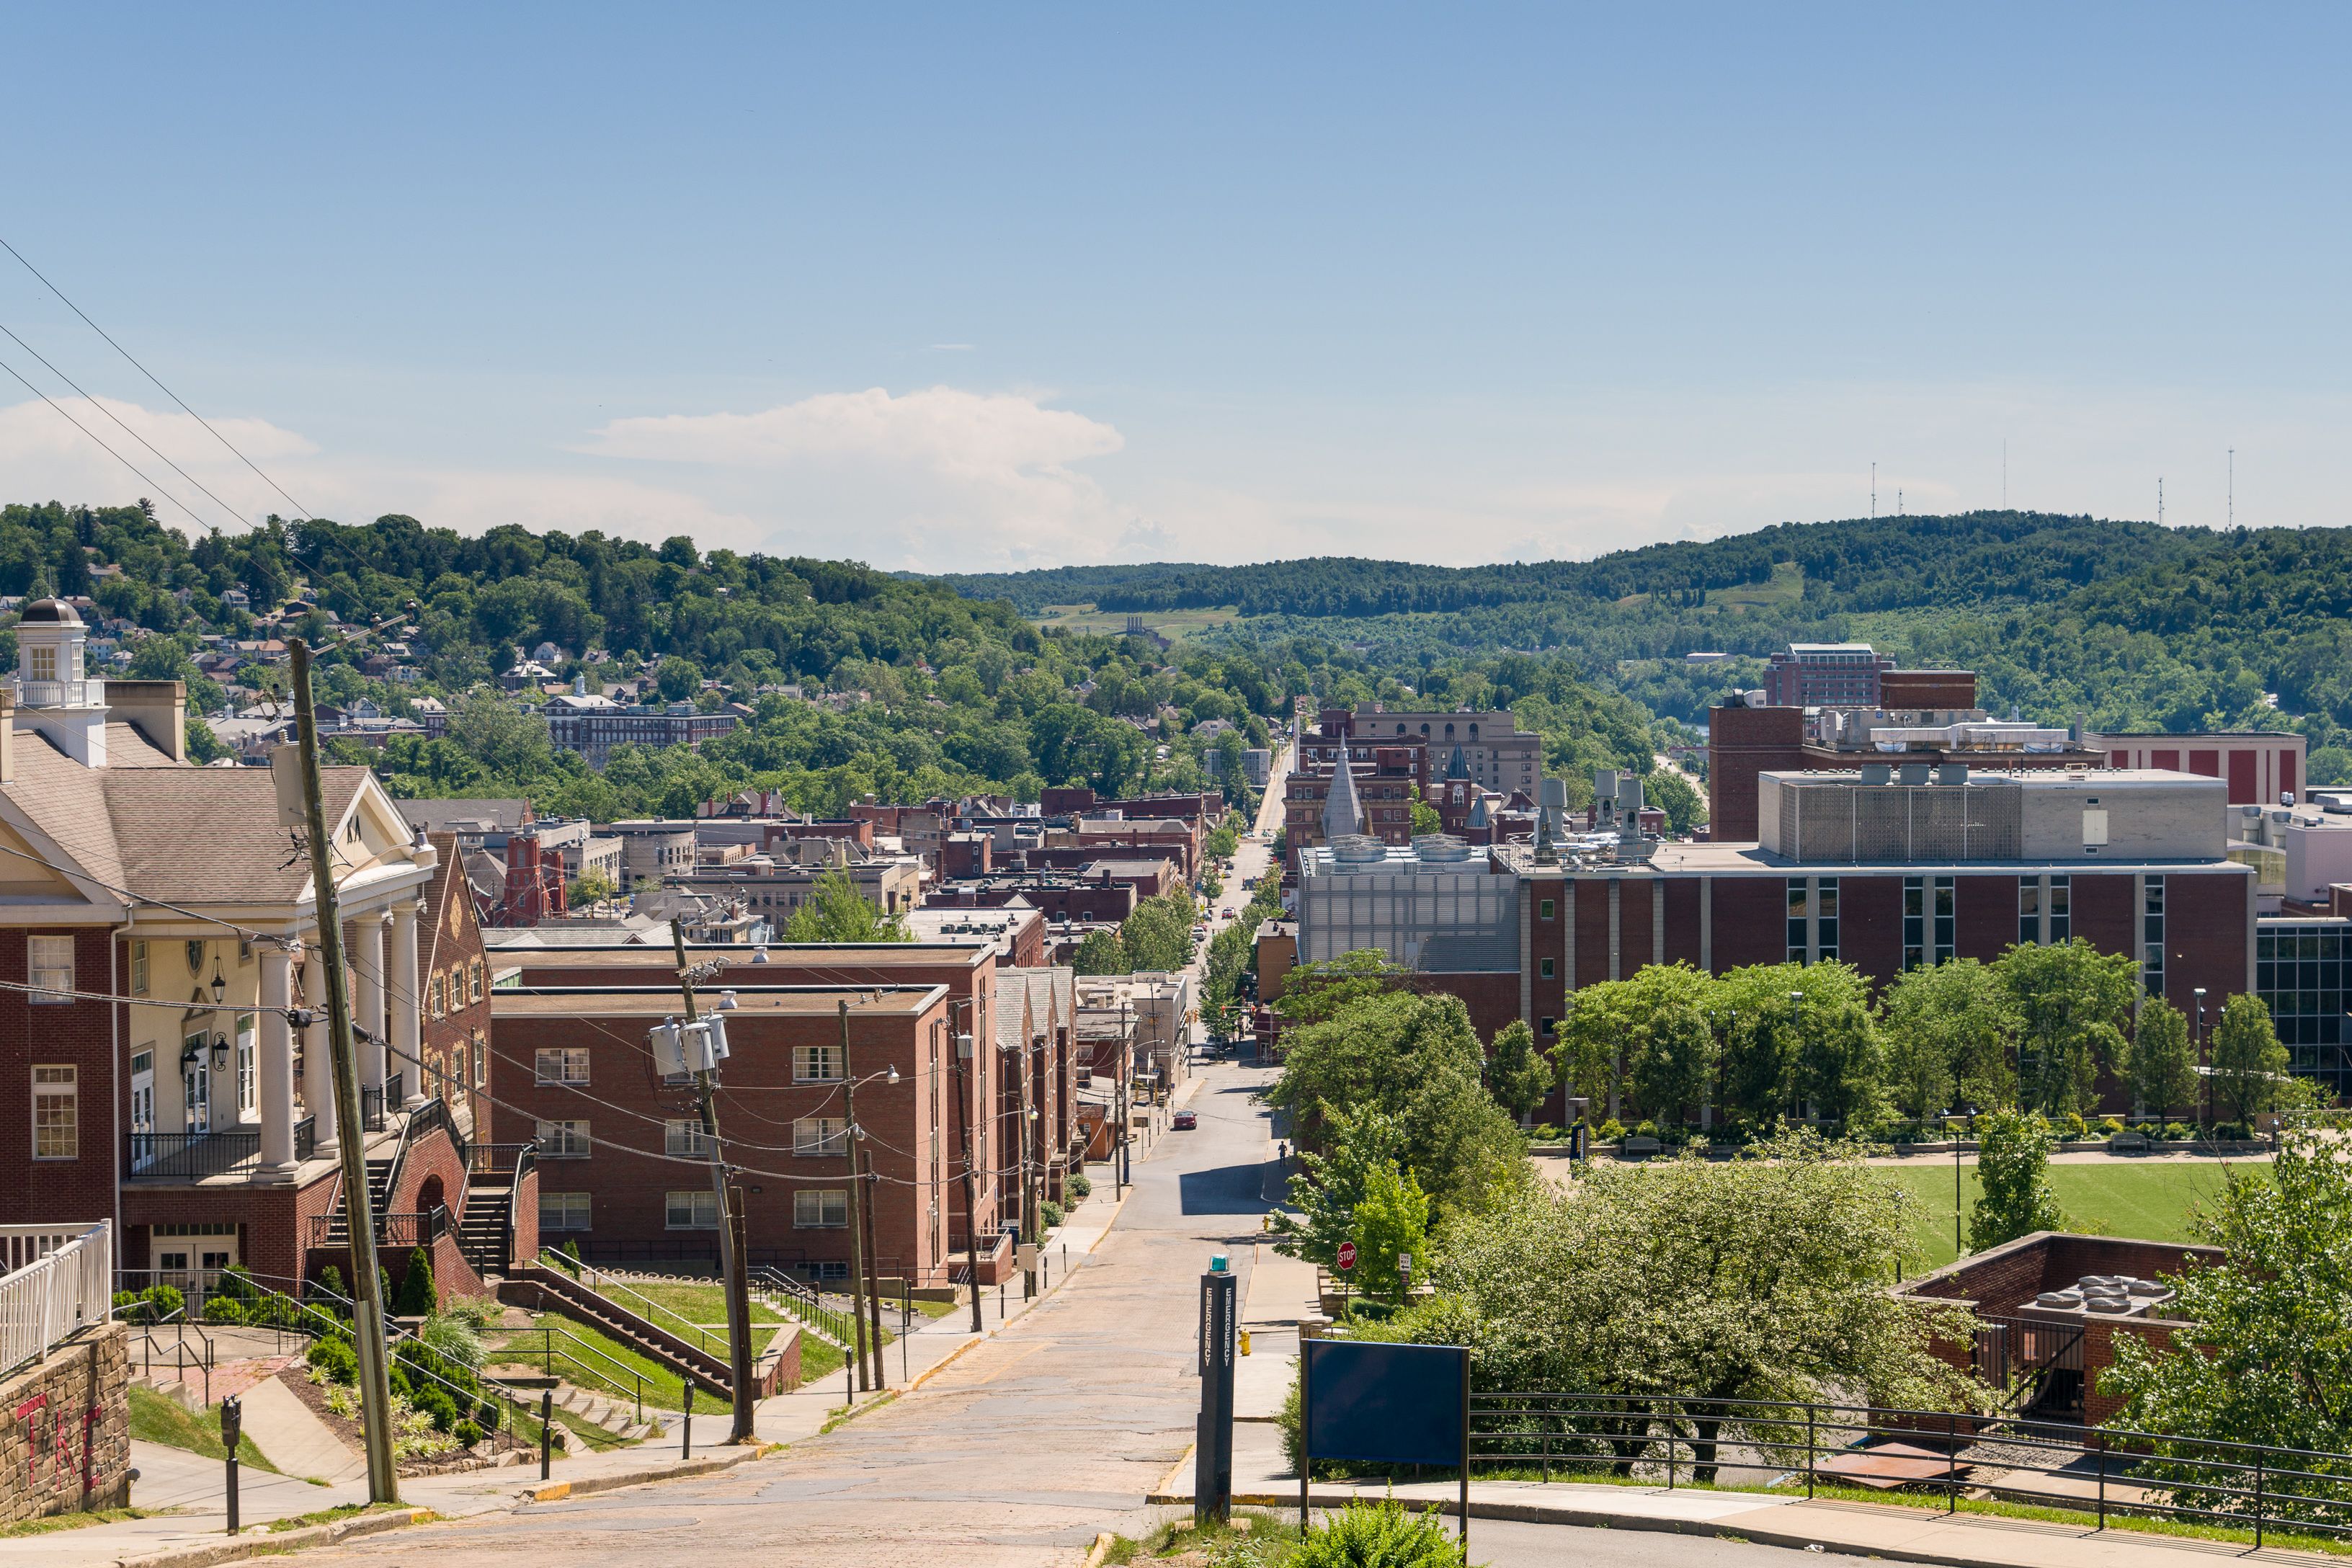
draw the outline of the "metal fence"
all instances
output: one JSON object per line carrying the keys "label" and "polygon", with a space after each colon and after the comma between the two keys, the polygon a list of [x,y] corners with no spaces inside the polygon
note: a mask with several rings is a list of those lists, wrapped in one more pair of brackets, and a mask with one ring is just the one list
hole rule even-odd
{"label": "metal fence", "polygon": [[80,1329],[110,1319],[113,1277],[113,1238],[110,1222],[102,1221],[89,1226],[66,1229],[46,1226],[0,1226],[0,1253],[5,1253],[11,1270],[0,1279],[0,1375],[41,1357]]}
{"label": "metal fence", "polygon": [[1545,1480],[1596,1472],[1677,1485],[1717,1483],[1727,1472],[1755,1484],[1839,1485],[1940,1495],[1950,1510],[1968,1494],[2094,1516],[2103,1530],[2112,1517],[2148,1517],[2249,1529],[2258,1546],[2274,1531],[2352,1540],[2352,1455],[1981,1414],[1819,1402],[1783,1402],[1536,1391],[1473,1394],[1471,1469],[1534,1472]]}

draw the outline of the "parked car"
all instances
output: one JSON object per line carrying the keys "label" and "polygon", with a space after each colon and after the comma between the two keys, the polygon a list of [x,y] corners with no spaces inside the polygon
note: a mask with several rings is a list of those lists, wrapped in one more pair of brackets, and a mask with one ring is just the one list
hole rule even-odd
{"label": "parked car", "polygon": [[1197,1117],[1195,1111],[1189,1110],[1179,1110],[1173,1113],[1171,1120],[1171,1129],[1180,1131],[1193,1130],[1197,1127]]}
{"label": "parked car", "polygon": [[1220,910],[1221,919],[1231,921],[1236,918],[1236,910],[1231,907],[1225,907]]}

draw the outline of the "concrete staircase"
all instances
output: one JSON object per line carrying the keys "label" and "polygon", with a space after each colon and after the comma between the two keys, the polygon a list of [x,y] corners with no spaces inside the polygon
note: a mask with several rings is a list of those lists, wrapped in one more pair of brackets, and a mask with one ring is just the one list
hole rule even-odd
{"label": "concrete staircase", "polygon": [[[394,1163],[393,1156],[388,1154],[382,1158],[370,1158],[366,1163],[372,1214],[380,1216],[385,1212],[386,1195]],[[350,1207],[347,1194],[339,1193],[336,1205],[330,1215],[325,1246],[348,1252],[350,1241]]]}

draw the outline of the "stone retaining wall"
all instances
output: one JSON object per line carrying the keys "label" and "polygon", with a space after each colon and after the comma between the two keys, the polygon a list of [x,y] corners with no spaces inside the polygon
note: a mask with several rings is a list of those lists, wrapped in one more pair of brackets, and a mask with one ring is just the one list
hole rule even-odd
{"label": "stone retaining wall", "polygon": [[47,1359],[0,1383],[0,1411],[7,1419],[0,1436],[0,1526],[79,1510],[128,1506],[131,1494],[127,1334],[122,1324],[110,1321],[54,1350]]}

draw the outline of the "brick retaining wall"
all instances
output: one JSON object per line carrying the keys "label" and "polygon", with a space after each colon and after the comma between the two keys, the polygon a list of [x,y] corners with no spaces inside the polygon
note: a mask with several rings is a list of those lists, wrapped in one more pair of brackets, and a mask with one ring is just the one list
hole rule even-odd
{"label": "brick retaining wall", "polygon": [[8,1420],[0,1433],[0,1525],[91,1508],[125,1507],[131,1500],[127,1335],[122,1324],[109,1322],[55,1350],[45,1362],[26,1368],[0,1384],[0,1409]]}

